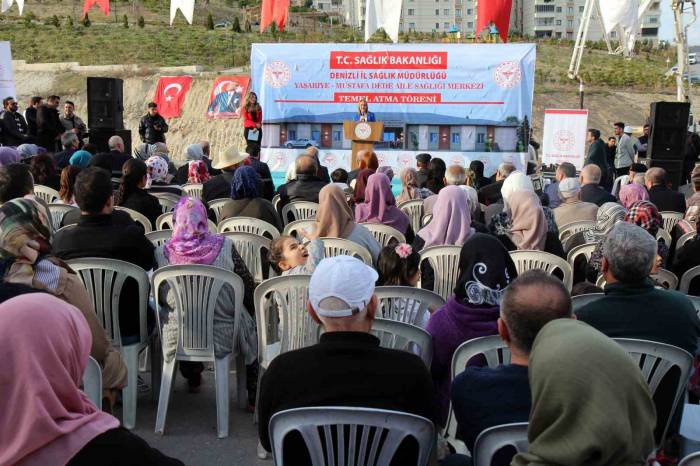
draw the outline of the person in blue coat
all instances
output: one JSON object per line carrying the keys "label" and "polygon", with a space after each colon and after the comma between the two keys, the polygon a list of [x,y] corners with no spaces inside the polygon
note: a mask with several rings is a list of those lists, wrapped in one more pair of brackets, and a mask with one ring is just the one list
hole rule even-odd
{"label": "person in blue coat", "polygon": [[368,109],[368,104],[366,99],[360,99],[358,106],[358,114],[354,116],[355,121],[371,122],[375,122],[376,120],[374,113],[370,112]]}

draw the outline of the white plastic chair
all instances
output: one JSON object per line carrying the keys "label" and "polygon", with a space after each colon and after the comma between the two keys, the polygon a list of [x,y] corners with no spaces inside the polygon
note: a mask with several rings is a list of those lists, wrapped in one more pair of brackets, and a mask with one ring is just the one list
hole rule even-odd
{"label": "white plastic chair", "polygon": [[278,206],[279,203],[281,198],[279,194],[275,194],[272,199],[271,202],[273,205],[276,211],[279,211]]}
{"label": "white plastic chair", "polygon": [[481,432],[476,439],[474,447],[473,462],[473,466],[490,466],[494,455],[503,448],[509,446],[515,449],[516,453],[527,452],[529,444],[527,431],[528,429],[528,422],[516,423],[495,426],[487,429]]}
{"label": "white plastic chair", "polygon": [[611,194],[617,198],[618,198],[619,192],[623,183],[623,181],[625,185],[629,179],[629,175],[622,175],[615,178],[611,191]]}
{"label": "white plastic chair", "polygon": [[417,349],[420,357],[429,369],[431,365],[433,349],[432,346],[432,336],[425,330],[415,325],[394,320],[379,318],[375,318],[372,324],[372,328],[371,333],[380,339],[380,346],[385,348],[402,350],[414,353]]}
{"label": "white plastic chair", "polygon": [[571,290],[573,283],[573,275],[572,268],[567,261],[553,254],[542,251],[534,250],[520,250],[516,251],[510,251],[510,255],[516,266],[519,275],[526,271],[536,269],[541,270],[548,274],[552,274],[555,270],[559,269],[563,275],[562,281],[568,290]]}
{"label": "white plastic chair", "polygon": [[565,239],[578,232],[590,230],[595,227],[595,222],[591,221],[576,221],[564,225],[559,228],[559,238],[562,243]]}
{"label": "white plastic chair", "polygon": [[371,232],[379,244],[383,247],[388,246],[392,240],[399,243],[405,243],[406,241],[405,236],[398,230],[390,226],[379,223],[361,223],[365,228]]}
{"label": "white plastic chair", "polygon": [[598,300],[605,296],[604,293],[587,293],[589,294],[584,294],[571,297],[572,303],[572,309],[574,313],[580,309],[584,306],[590,303]]}
{"label": "white plastic chair", "polygon": [[306,219],[304,220],[297,220],[290,222],[286,224],[282,233],[284,235],[292,236],[301,239],[300,235],[296,234],[301,228],[309,232],[313,231],[316,227],[316,221],[313,219]]}
{"label": "white plastic chair", "polygon": [[87,365],[83,374],[82,380],[83,386],[83,391],[91,402],[96,406],[98,410],[102,410],[102,373],[100,365],[93,357],[89,356],[88,359]]}
{"label": "white plastic chair", "polygon": [[[251,274],[252,274],[256,283],[261,283],[264,278],[264,269],[263,254],[266,256],[270,249],[271,239],[256,234],[241,232],[227,232],[222,235],[232,240],[237,251],[243,260]],[[270,266],[267,276],[269,277],[274,273]]]}
{"label": "white plastic chair", "polygon": [[173,230],[167,229],[165,230],[158,230],[151,232],[145,234],[146,237],[156,248],[164,245],[166,242],[170,240],[172,236]]}
{"label": "white plastic chair", "polygon": [[[237,334],[240,323],[240,313],[245,311],[243,305],[244,286],[240,277],[232,272],[212,266],[200,265],[176,265],[164,267],[155,271],[152,277],[153,288],[157,310],[161,307],[159,289],[166,281],[170,286],[170,290],[174,295],[176,304],[174,311],[179,329],[176,353],[172,359],[163,361],[162,379],[156,419],[155,432],[162,435],[164,432],[169,400],[175,376],[176,362],[184,361],[214,362],[217,412],[217,437],[222,438],[228,437],[229,427],[229,390],[230,354],[222,358],[216,358],[214,352],[214,314],[218,297],[225,285],[232,286],[234,294],[234,306],[236,310],[233,334]],[[239,406],[247,401],[246,395],[245,366],[243,356],[239,353],[236,357],[236,372]],[[160,312],[156,312],[159,317],[158,328],[161,329]]]}
{"label": "white plastic chair", "polygon": [[[667,344],[637,339],[613,338],[623,348],[640,368],[645,379],[649,385],[650,392],[653,398],[664,376],[676,365],[680,372],[672,406],[668,417],[665,421],[664,429],[658,445],[663,445],[670,423],[679,401],[683,398],[691,373],[693,358],[691,354],[680,348]],[[657,418],[657,424],[664,421]]]}
{"label": "white plastic chair", "polygon": [[664,239],[665,244],[670,247],[670,246],[672,242],[672,237],[670,233],[664,229],[660,228],[659,229],[656,235],[656,239]]}
{"label": "white plastic chair", "polygon": [[421,222],[423,214],[423,199],[415,199],[413,200],[405,201],[399,204],[398,207],[400,209],[408,215],[412,225],[413,231],[417,233],[421,227]]}
{"label": "white plastic chair", "polygon": [[660,268],[656,274],[652,274],[651,277],[662,284],[668,289],[673,290],[677,290],[679,281],[675,274],[668,270]]}
{"label": "white plastic chair", "polygon": [[[282,220],[285,225],[295,220],[301,220],[314,219],[316,215],[319,205],[318,203],[303,201],[298,201],[296,202],[292,202],[284,206],[282,210]],[[289,221],[289,215],[291,213],[293,219]]]}
{"label": "white plastic chair", "polygon": [[689,232],[687,233],[682,235],[677,241],[676,247],[676,251],[679,251],[681,247],[682,247],[689,241],[693,239],[694,239],[697,234],[696,232]]}
{"label": "white plastic chair", "polygon": [[203,184],[199,183],[187,183],[182,188],[183,192],[188,196],[199,199],[201,200],[203,195]]}
{"label": "white plastic chair", "polygon": [[677,466],[700,466],[700,452],[694,452],[696,453],[692,453],[685,457],[679,462]]}
{"label": "white plastic chair", "polygon": [[[420,253],[420,262],[427,260],[434,272],[434,280],[433,291],[446,300],[452,294],[458,278],[459,259],[461,251],[461,246],[434,246],[422,250]],[[420,281],[417,286],[421,287]]]}
{"label": "white plastic chair", "polygon": [[[173,216],[173,212],[168,212],[159,216],[156,220],[156,226],[157,230],[170,230],[174,229]],[[208,219],[209,232],[213,234],[217,234],[217,226],[212,220]]]}
{"label": "white plastic chair", "polygon": [[261,236],[269,237],[271,239],[275,239],[279,237],[280,233],[275,226],[263,220],[250,217],[231,217],[221,221],[218,225],[218,233],[237,232],[241,232],[255,234]]}
{"label": "white plastic chair", "polygon": [[659,212],[662,217],[663,221],[663,229],[670,234],[672,233],[675,226],[684,218],[684,214],[672,211],[663,211]]}
{"label": "white plastic chair", "polygon": [[[147,307],[150,285],[147,273],[139,266],[121,260],[102,258],[81,258],[67,261],[68,265],[76,272],[87,290],[100,322],[114,346],[120,350],[125,361],[128,373],[127,386],[122,392],[123,400],[123,426],[129,429],[134,429],[136,419],[138,360],[140,352],[150,346],[150,350],[154,367],[158,366],[159,357],[156,348],[158,343],[149,337],[147,329]],[[119,319],[119,306],[122,289],[127,278],[134,279],[138,283],[139,309],[130,309],[129,312],[138,312],[139,320],[139,341],[133,344],[123,345]],[[152,391],[155,395],[160,374],[154,369],[151,374],[152,380]]]}
{"label": "white plastic chair", "polygon": [[431,214],[426,214],[422,216],[421,221],[421,227],[424,227],[430,223],[433,217],[433,215]]}
{"label": "white plastic chair", "polygon": [[431,291],[423,289],[404,286],[381,286],[375,288],[375,294],[378,299],[378,305],[377,316],[385,319],[398,321],[418,326],[422,328],[430,307],[437,309],[441,307],[445,304],[445,300],[437,294]]}
{"label": "white plastic chair", "polygon": [[700,264],[686,271],[682,276],[680,282],[679,291],[683,293],[688,294],[691,283],[695,278],[700,276]]}
{"label": "white plastic chair", "polygon": [[52,204],[57,202],[60,198],[59,192],[52,188],[42,185],[34,185],[34,194],[37,198],[41,199],[48,204]]}
{"label": "white plastic chair", "polygon": [[373,263],[371,254],[366,248],[352,241],[346,239],[338,238],[323,237],[324,253],[326,258],[342,255],[348,255],[359,259],[371,267]]}
{"label": "white plastic chair", "polygon": [[231,199],[227,198],[217,199],[213,200],[208,203],[208,208],[212,210],[216,217],[216,224],[220,221],[221,216],[221,212],[223,208]]}
{"label": "white plastic chair", "polygon": [[61,227],[61,223],[63,219],[66,214],[72,211],[78,211],[79,209],[75,206],[63,204],[49,204],[49,210],[51,215],[51,219],[53,230],[56,231]]}
{"label": "white plastic chair", "polygon": [[591,253],[595,250],[596,244],[583,244],[575,247],[570,250],[567,255],[567,261],[573,272],[577,258],[581,256],[585,257],[586,262],[590,261]]}
{"label": "white plastic chair", "polygon": [[176,195],[171,193],[161,192],[150,192],[150,194],[157,198],[160,205],[163,213],[172,212],[179,201],[180,197]]}
{"label": "white plastic chair", "polygon": [[[455,351],[452,358],[451,373],[451,380],[452,382],[459,373],[463,372],[469,361],[473,358],[480,355],[484,357],[488,367],[494,368],[500,365],[510,364],[511,357],[511,353],[508,347],[498,335],[493,335],[469,340],[461,344]],[[466,444],[456,438],[457,422],[450,402],[447,421],[444,433],[446,439],[455,449],[457,453],[467,454]]]}
{"label": "white plastic chair", "polygon": [[150,220],[142,214],[134,210],[127,208],[119,206],[114,206],[114,210],[120,210],[128,213],[131,218],[136,222],[142,225],[146,234],[152,231],[152,228]]}
{"label": "white plastic chair", "polygon": [[[310,454],[311,466],[334,466],[338,465],[377,466],[389,465],[400,445],[408,437],[414,437],[418,444],[418,455],[415,466],[427,466],[435,440],[434,426],[428,419],[407,413],[385,410],[355,407],[309,407],[286,410],[274,414],[270,420],[269,432],[274,464],[278,466],[283,466],[283,447],[285,437],[291,432],[296,431],[300,432]],[[414,466],[413,462],[404,466]]]}

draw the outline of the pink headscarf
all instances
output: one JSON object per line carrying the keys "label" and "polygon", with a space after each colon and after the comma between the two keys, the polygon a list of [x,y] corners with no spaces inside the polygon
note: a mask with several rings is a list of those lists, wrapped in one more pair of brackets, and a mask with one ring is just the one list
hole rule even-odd
{"label": "pink headscarf", "polygon": [[176,205],[173,216],[174,229],[172,237],[164,246],[164,254],[171,265],[192,264],[210,265],[216,260],[224,241],[224,236],[216,234],[210,234],[208,224],[207,212],[203,204],[199,199],[183,196]]}
{"label": "pink headscarf", "polygon": [[635,202],[642,200],[649,200],[649,195],[647,191],[644,187],[636,183],[632,183],[622,186],[619,192],[619,198],[622,205],[628,210]]}
{"label": "pink headscarf", "polygon": [[440,190],[432,211],[433,217],[430,223],[418,232],[419,236],[425,240],[424,249],[431,246],[452,245],[460,246],[475,232],[471,225],[471,216],[465,192],[459,186],[446,186]]}
{"label": "pink headscarf", "polygon": [[188,178],[187,183],[203,183],[209,180],[210,176],[206,164],[201,160],[196,160],[188,162]]}
{"label": "pink headscarf", "polygon": [[544,251],[548,226],[538,195],[531,191],[519,190],[509,197],[507,205],[511,217],[510,238],[515,245],[520,250],[537,250]]}
{"label": "pink headscarf", "polygon": [[376,173],[369,177],[365,191],[364,202],[356,205],[355,210],[355,215],[357,223],[365,223],[370,222],[381,223],[395,228],[404,234],[409,224],[409,220],[406,214],[396,207],[396,201],[392,193],[389,179],[384,173]]}
{"label": "pink headscarf", "polygon": [[91,346],[91,334],[87,323],[79,310],[67,303],[46,293],[32,293],[19,296],[0,304],[0,352],[3,356],[3,369],[0,373],[0,439],[0,465],[42,466],[52,464],[65,464],[95,437],[120,425],[117,419],[97,409],[78,387],[87,364]]}

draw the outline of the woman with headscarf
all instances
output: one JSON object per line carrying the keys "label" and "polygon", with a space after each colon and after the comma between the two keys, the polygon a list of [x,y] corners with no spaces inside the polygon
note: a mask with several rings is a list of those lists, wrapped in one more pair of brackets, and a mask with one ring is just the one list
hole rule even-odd
{"label": "woman with headscarf", "polygon": [[[232,353],[244,355],[248,371],[248,385],[249,403],[254,406],[257,362],[257,343],[253,293],[255,285],[252,276],[231,240],[219,234],[213,234],[209,232],[206,208],[199,199],[183,196],[177,204],[173,212],[173,234],[171,239],[155,250],[157,268],[169,265],[185,265],[194,264],[209,265],[232,271],[242,279],[244,286],[243,309],[235,309],[233,289],[226,285],[218,295],[214,314],[214,350],[216,358],[220,358]],[[163,346],[166,359],[174,357],[177,341],[177,323],[172,310],[162,331],[164,338]],[[181,373],[187,379],[191,391],[196,392],[200,387],[203,364],[198,362],[180,363]],[[168,285],[163,285],[159,291],[165,311],[175,309],[175,299],[169,291]],[[234,334],[235,312],[240,312],[238,334]]]}
{"label": "woman with headscarf", "polygon": [[370,176],[367,183],[364,202],[355,206],[355,218],[358,223],[379,223],[393,227],[406,236],[406,243],[412,243],[415,235],[411,226],[410,220],[404,212],[397,208],[395,199],[391,190],[391,185],[388,177],[382,173],[377,173]]}
{"label": "woman with headscarf", "polygon": [[22,159],[25,160],[37,155],[40,153],[39,148],[36,144],[32,144],[26,143],[21,145],[17,147],[17,151],[19,152]]}
{"label": "woman with headscarf", "polygon": [[545,325],[536,336],[530,356],[528,369],[532,401],[532,408],[528,428],[528,452],[516,454],[511,466],[541,465],[641,466],[647,464],[647,458],[654,449],[654,429],[656,421],[656,411],[645,380],[636,364],[619,344],[582,322],[571,319],[557,319]]}
{"label": "woman with headscarf", "polygon": [[147,180],[146,189],[152,192],[162,192],[174,194],[178,196],[182,196],[182,190],[180,186],[168,184],[171,177],[168,170],[168,164],[167,160],[157,155],[153,155],[145,161],[147,168]]}
{"label": "woman with headscarf", "polygon": [[35,185],[41,185],[49,187],[56,190],[60,190],[60,176],[57,172],[53,158],[47,154],[40,154],[31,158],[29,166],[33,177]]}
{"label": "woman with headscarf", "polygon": [[447,168],[445,162],[439,158],[432,158],[429,163],[428,176],[425,187],[432,192],[439,195],[440,190],[445,186],[444,181],[445,175]]}
{"label": "woman with headscarf", "polygon": [[466,194],[457,186],[447,186],[441,190],[433,207],[433,217],[430,223],[418,232],[413,243],[413,248],[418,251],[433,246],[453,245],[460,246],[474,233],[471,220],[471,213],[466,201]]}
{"label": "woman with headscarf", "polygon": [[153,144],[142,143],[137,146],[134,150],[134,157],[141,160],[145,162],[150,156],[155,154],[156,150],[156,146]]}
{"label": "woman with headscarf", "polygon": [[[659,230],[663,228],[663,219],[656,206],[648,200],[634,202],[625,216],[625,221],[641,227],[655,238]],[[651,272],[654,273],[660,268],[665,267],[669,251],[669,247],[662,238],[658,238],[657,262]]]}
{"label": "woman with headscarf", "polygon": [[219,173],[213,173],[211,162],[205,154],[201,143],[195,143],[187,146],[185,150],[186,162],[177,169],[174,180],[177,184],[182,185],[189,183],[193,183],[196,181],[189,181],[191,168],[191,162],[201,161],[205,166],[208,174],[208,178]]}
{"label": "woman with headscarf", "polygon": [[454,351],[464,342],[474,338],[497,334],[497,321],[499,317],[501,296],[506,288],[517,276],[517,270],[508,252],[496,238],[486,234],[476,233],[463,244],[459,262],[459,276],[452,296],[448,299],[447,303],[430,316],[426,329],[433,338],[433,355],[431,371],[436,389],[440,421],[445,423],[449,405],[451,380],[451,364]]}
{"label": "woman with headscarf", "polygon": [[425,199],[434,194],[427,189],[418,187],[416,179],[417,171],[413,168],[405,168],[400,172],[400,176],[402,185],[402,190],[397,199],[397,203],[400,204],[407,201],[418,199]]}
{"label": "woman with headscarf", "polygon": [[186,183],[190,184],[202,184],[209,180],[210,176],[208,169],[204,161],[200,160],[192,161],[187,163],[188,171]]}
{"label": "woman with headscarf", "polygon": [[377,169],[377,173],[381,173],[386,175],[390,182],[393,180],[394,174],[393,168],[390,166],[381,166]]}
{"label": "woman with headscarf", "polygon": [[0,464],[30,466],[58,465],[83,466],[99,464],[137,464],[149,466],[183,466],[182,462],[166,456],[149,446],[145,441],[120,426],[119,420],[98,409],[79,388],[88,360],[91,344],[91,328],[75,307],[45,293],[31,293],[15,297],[0,304],[0,350],[3,355],[3,370],[0,376],[0,412],[6,413],[0,419]]}
{"label": "woman with headscarf", "polygon": [[9,164],[17,163],[21,161],[21,156],[19,152],[15,148],[6,146],[2,146],[0,149],[0,166],[11,165]]}
{"label": "woman with headscarf", "polygon": [[124,163],[122,167],[122,177],[114,201],[117,206],[125,207],[138,212],[147,217],[150,221],[155,232],[157,218],[163,213],[162,208],[157,198],[149,193],[145,188],[147,181],[147,167],[145,163],[138,159],[132,158]]}
{"label": "woman with headscarf", "polygon": [[347,239],[365,247],[370,253],[376,266],[381,247],[372,234],[363,226],[355,222],[352,211],[346,200],[344,193],[338,185],[332,183],[323,187],[319,193],[319,206],[316,216],[316,238],[331,237]]}
{"label": "woman with headscarf", "polygon": [[37,203],[29,199],[14,199],[0,206],[0,275],[3,282],[29,286],[37,290],[49,293],[78,308],[87,320],[92,336],[91,354],[102,366],[103,385],[110,402],[114,401],[112,391],[126,386],[126,367],[119,352],[112,347],[99,321],[91,300],[78,276],[62,261],[51,254],[51,229],[49,220]]}
{"label": "woman with headscarf", "polygon": [[355,181],[353,200],[353,203],[356,205],[364,202],[364,198],[368,180],[370,176],[374,174],[377,170],[367,169],[361,169]]}
{"label": "woman with headscarf", "polygon": [[642,200],[648,200],[649,196],[648,192],[645,187],[635,183],[631,183],[623,186],[621,188],[618,195],[620,202],[625,209],[629,209],[635,202]]}
{"label": "woman with headscarf", "polygon": [[73,153],[69,159],[69,164],[83,169],[88,167],[91,159],[92,159],[93,155],[89,152],[85,150],[79,150]]}
{"label": "woman with headscarf", "polygon": [[616,202],[606,202],[598,208],[595,225],[593,229],[575,233],[573,234],[564,241],[564,250],[569,251],[578,245],[589,244],[597,244],[602,243],[608,233],[616,223],[623,220],[628,210]]}
{"label": "woman with headscarf", "polygon": [[220,221],[233,217],[250,217],[262,220],[269,223],[274,226],[280,231],[284,228],[275,208],[271,202],[261,197],[259,177],[255,169],[250,166],[241,166],[234,173],[231,185],[230,201],[226,202],[220,213]]}
{"label": "woman with headscarf", "polygon": [[[699,191],[689,199],[688,208],[683,219],[678,224],[678,229],[684,234],[693,233],[692,238],[686,242],[682,247],[675,250],[673,264],[671,270],[679,279],[690,269],[696,266],[700,265],[700,200]],[[688,294],[694,296],[700,296],[700,280],[691,280]],[[697,182],[700,186],[700,175]]]}

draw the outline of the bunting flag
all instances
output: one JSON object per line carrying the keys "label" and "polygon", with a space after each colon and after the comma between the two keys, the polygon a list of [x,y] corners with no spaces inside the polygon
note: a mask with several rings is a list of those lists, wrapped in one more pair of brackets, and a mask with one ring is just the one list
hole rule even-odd
{"label": "bunting flag", "polygon": [[250,81],[250,77],[246,75],[235,75],[233,76],[221,76],[214,80],[207,110],[207,117],[221,119],[225,118],[239,118],[242,106],[244,105],[245,98]]}
{"label": "bunting flag", "polygon": [[489,0],[487,1],[479,1],[477,7],[477,19],[476,32],[479,36],[485,29],[489,29],[490,23],[493,22],[504,44],[508,39],[508,35],[512,5],[512,0]]}
{"label": "bunting flag", "polygon": [[288,12],[290,4],[290,0],[263,0],[262,3],[260,17],[260,32],[262,33],[268,26],[274,22],[276,24],[279,31],[283,31],[287,21]]}
{"label": "bunting flag", "polygon": [[640,23],[644,14],[649,7],[652,0],[606,0],[605,4],[600,0],[600,11],[605,32],[609,34],[618,28],[621,29],[620,39],[622,47],[629,53],[633,52]]}
{"label": "bunting flag", "polygon": [[88,13],[89,10],[96,4],[99,6],[105,16],[109,16],[110,7],[109,4],[109,0],[84,0],[83,16]]}
{"label": "bunting flag", "polygon": [[377,29],[381,26],[394,43],[398,43],[399,33],[399,26],[401,17],[402,5],[402,0],[367,0],[365,19],[365,41],[368,41]]}
{"label": "bunting flag", "polygon": [[171,118],[180,116],[185,97],[190,87],[193,78],[190,76],[162,76],[159,79],[153,100],[158,106],[158,113],[165,118]]}
{"label": "bunting flag", "polygon": [[170,25],[172,26],[174,20],[178,9],[179,9],[189,24],[191,25],[193,21],[193,17],[195,2],[194,0],[170,0]]}
{"label": "bunting flag", "polygon": [[16,1],[16,2],[18,6],[20,17],[22,14],[24,4],[24,0],[1,0],[0,7],[0,12],[3,13],[10,9],[14,2]]}

